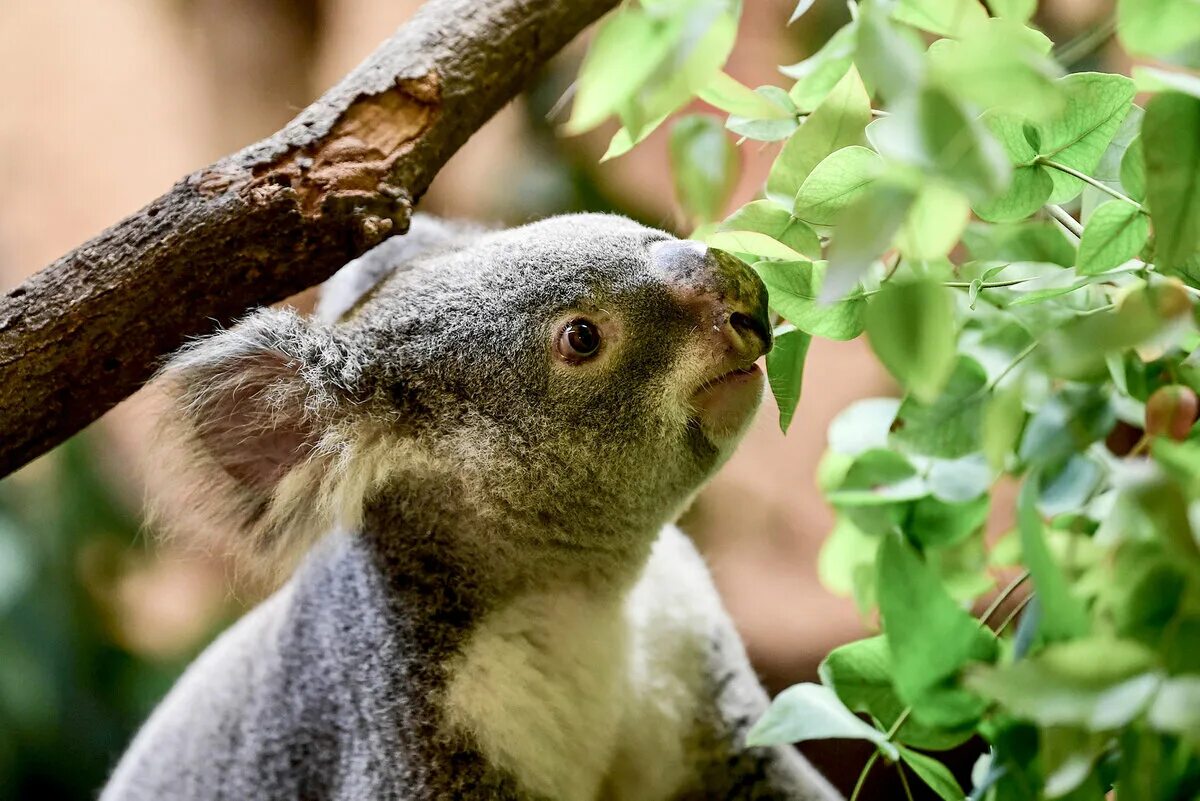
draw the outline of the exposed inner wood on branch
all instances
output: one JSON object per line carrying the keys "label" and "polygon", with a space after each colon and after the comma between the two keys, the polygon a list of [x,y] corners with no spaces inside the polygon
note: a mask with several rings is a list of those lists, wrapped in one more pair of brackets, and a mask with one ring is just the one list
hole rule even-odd
{"label": "exposed inner wood on branch", "polygon": [[520,91],[535,71],[583,28],[615,4],[616,0],[432,0],[363,64],[276,134],[181,180],[164,196],[67,254],[0,299],[0,476],[8,473],[63,441],[136,390],[152,375],[161,358],[192,336],[229,322],[254,306],[275,302],[327,278],[343,264],[389,236],[406,231],[412,208],[446,160],[494,113]]}

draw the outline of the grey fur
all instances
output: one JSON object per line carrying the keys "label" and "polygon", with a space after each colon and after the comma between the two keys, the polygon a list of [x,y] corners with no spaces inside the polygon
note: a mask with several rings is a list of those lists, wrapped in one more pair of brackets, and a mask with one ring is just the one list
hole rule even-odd
{"label": "grey fur", "polygon": [[[175,399],[175,429],[191,449],[198,493],[258,558],[275,562],[331,527],[283,588],[219,639],[187,672],[136,738],[101,797],[106,801],[185,799],[473,799],[631,801],[686,799],[833,799],[839,796],[790,748],[744,749],[741,740],[767,703],[698,554],[670,524],[737,441],[714,440],[688,415],[694,356],[707,327],[679,303],[678,287],[716,273],[680,270],[650,256],[669,236],[617,217],[579,214],[494,233],[420,218],[408,246],[386,244],[345,268],[315,321],[268,309],[182,352],[162,377]],[[619,335],[594,365],[568,369],[550,352],[557,324],[577,313],[609,318]],[[766,290],[742,267],[719,278],[752,295]],[[585,736],[572,735],[576,717],[589,725]]]}

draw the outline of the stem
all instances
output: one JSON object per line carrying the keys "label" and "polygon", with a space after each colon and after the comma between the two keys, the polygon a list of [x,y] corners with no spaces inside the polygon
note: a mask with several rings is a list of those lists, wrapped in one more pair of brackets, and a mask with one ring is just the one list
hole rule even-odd
{"label": "stem", "polygon": [[870,771],[878,760],[880,755],[880,751],[875,751],[866,762],[854,787],[851,795],[849,801],[857,801],[866,779]]}
{"label": "stem", "polygon": [[1070,233],[1078,240],[1082,235],[1084,229],[1082,225],[1071,215],[1060,206],[1055,204],[1047,204],[1045,207],[1046,211]]}
{"label": "stem", "polygon": [[1017,366],[1035,350],[1039,343],[1035,340],[1019,353],[993,380],[989,381],[985,388],[985,391],[993,389]]}
{"label": "stem", "polygon": [[[1022,284],[1035,279],[1027,278],[990,282],[981,282],[980,289],[1008,287]],[[943,286],[954,288],[970,288],[973,282],[955,282],[943,282]]]}
{"label": "stem", "polygon": [[1062,172],[1078,179],[1098,190],[1135,207],[1139,212],[1147,213],[1144,207],[1139,203],[1131,198],[1088,175],[1044,156],[1037,156],[1033,163],[1042,165]]}
{"label": "stem", "polygon": [[982,624],[986,625],[990,618],[1000,607],[1030,576],[1030,572],[1026,569],[1015,579],[1001,591],[986,609],[979,619]]}
{"label": "stem", "polygon": [[896,766],[907,801],[914,801],[911,789],[908,782],[903,763],[899,761]]}
{"label": "stem", "polygon": [[1024,609],[1036,595],[1032,593],[1020,601],[999,626],[996,631],[997,635],[1001,634]]}
{"label": "stem", "polygon": [[[999,288],[1008,287],[1022,284],[1035,279],[1029,278],[1015,279],[1002,281],[986,282],[980,284],[980,289]],[[941,285],[950,288],[968,288],[972,285],[971,282],[952,281],[941,282]],[[882,286],[878,288],[864,291],[860,297],[869,297],[882,291]],[[890,279],[890,274],[884,280]]]}

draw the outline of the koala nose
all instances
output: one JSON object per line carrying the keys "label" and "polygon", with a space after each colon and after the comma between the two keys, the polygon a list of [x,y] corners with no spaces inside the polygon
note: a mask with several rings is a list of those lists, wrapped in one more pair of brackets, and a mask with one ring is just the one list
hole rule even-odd
{"label": "koala nose", "polygon": [[720,333],[740,358],[751,361],[770,351],[773,345],[767,302],[767,291],[758,275],[747,265],[732,255],[691,240],[669,240],[654,244],[651,249],[651,261],[662,273],[683,305],[701,317],[704,323]]}

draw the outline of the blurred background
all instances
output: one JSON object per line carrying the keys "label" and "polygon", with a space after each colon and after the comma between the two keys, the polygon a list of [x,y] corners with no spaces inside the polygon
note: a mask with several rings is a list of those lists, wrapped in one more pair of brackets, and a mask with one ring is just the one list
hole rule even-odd
{"label": "blurred background", "polygon": [[[420,4],[417,0],[5,0],[0,5],[0,293],[162,192],[182,176],[275,130],[364,57]],[[137,726],[188,661],[268,589],[247,583],[218,553],[205,552],[203,530],[161,546],[142,520],[142,500],[157,488],[155,466],[143,458],[155,415],[153,400],[142,392],[56,451],[0,482],[0,799],[92,799]],[[854,399],[893,391],[864,344],[816,340],[809,356],[803,398],[789,436],[782,436],[769,397],[739,453],[702,495],[683,523],[707,556],[757,668],[773,691],[815,676],[817,663],[832,646],[861,635],[864,625],[850,600],[833,596],[817,582],[817,554],[833,519],[814,486],[814,474],[831,418]],[[442,215],[511,224],[570,210],[613,210],[685,235],[689,230],[674,207],[664,128],[630,154],[599,165],[612,128],[576,140],[557,137],[554,106],[569,86],[583,52],[578,42],[544,71],[529,91],[478,133],[441,173],[420,208]],[[726,71],[746,84],[784,83],[775,68],[811,54],[847,18],[841,0],[820,0],[798,25],[784,28],[796,0],[747,1],[739,41]],[[1097,28],[1112,12],[1112,0],[1043,0],[1036,22],[1059,43]],[[757,194],[778,147],[750,142],[741,147],[742,176],[730,210]],[[811,753],[847,789],[863,759],[826,743]],[[1119,54],[1103,47],[1095,55],[1120,70]],[[313,300],[308,292],[292,302],[307,309]]]}

